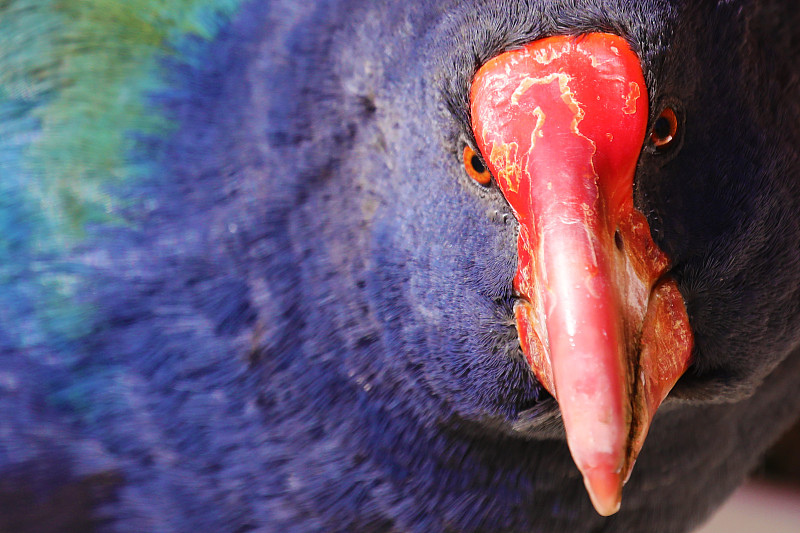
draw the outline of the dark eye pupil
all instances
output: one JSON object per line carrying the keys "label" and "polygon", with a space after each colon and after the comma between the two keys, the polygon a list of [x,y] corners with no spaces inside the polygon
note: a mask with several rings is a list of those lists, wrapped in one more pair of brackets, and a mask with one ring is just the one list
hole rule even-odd
{"label": "dark eye pupil", "polygon": [[481,160],[477,155],[473,155],[470,161],[471,164],[473,168],[476,172],[480,174],[484,172],[485,172],[486,169],[483,164]]}
{"label": "dark eye pupil", "polygon": [[665,139],[670,136],[671,132],[671,125],[669,120],[665,117],[661,116],[655,122],[653,128],[653,132],[656,137],[661,139]]}

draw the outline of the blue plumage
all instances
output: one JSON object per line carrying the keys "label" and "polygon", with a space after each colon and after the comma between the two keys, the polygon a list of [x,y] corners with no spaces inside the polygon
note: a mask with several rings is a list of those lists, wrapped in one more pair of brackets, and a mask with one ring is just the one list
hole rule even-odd
{"label": "blue plumage", "polygon": [[[755,13],[729,5],[695,7],[663,2],[508,2],[501,6],[453,2],[188,2],[179,6],[144,0],[131,3],[125,15],[94,18],[110,5],[16,1],[0,3],[0,55],[0,73],[0,92],[0,524],[0,530],[225,531],[681,531],[694,526],[741,481],[760,453],[797,413],[798,258],[794,248],[797,177],[797,76],[791,66],[795,44],[777,2]],[[699,343],[696,368],[658,417],[626,492],[621,513],[607,520],[594,513],[565,443],[557,404],[536,380],[520,352],[512,311],[517,225],[498,188],[478,186],[464,174],[460,152],[472,139],[465,100],[474,69],[497,52],[544,35],[599,30],[624,34],[641,54],[652,99],[675,98],[694,113],[682,151],[671,163],[641,161],[636,201],[651,220],[657,242],[674,255]],[[740,70],[717,70],[711,48],[726,51]],[[742,123],[706,126],[734,108]],[[719,189],[715,165],[737,186]],[[756,85],[783,104],[766,105]],[[700,214],[697,203],[717,202]]]}

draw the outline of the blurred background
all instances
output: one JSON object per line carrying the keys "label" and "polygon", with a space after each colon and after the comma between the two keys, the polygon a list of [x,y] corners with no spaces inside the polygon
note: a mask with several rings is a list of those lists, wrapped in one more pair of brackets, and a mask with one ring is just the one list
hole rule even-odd
{"label": "blurred background", "polygon": [[754,472],[750,481],[738,490],[726,504],[696,533],[800,533],[800,421],[777,443],[766,457],[762,465]]}

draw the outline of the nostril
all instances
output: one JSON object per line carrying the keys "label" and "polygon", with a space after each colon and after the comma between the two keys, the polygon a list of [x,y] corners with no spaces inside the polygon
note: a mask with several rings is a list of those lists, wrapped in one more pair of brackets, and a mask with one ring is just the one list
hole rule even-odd
{"label": "nostril", "polygon": [[623,240],[620,233],[619,229],[618,228],[615,232],[614,237],[615,244],[618,250],[622,251],[623,249]]}

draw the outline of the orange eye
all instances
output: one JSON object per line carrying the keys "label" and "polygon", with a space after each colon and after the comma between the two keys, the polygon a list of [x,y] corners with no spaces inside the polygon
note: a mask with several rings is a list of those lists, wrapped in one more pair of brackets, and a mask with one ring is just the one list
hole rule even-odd
{"label": "orange eye", "polygon": [[654,123],[650,136],[650,140],[655,147],[661,149],[668,147],[672,143],[676,136],[678,129],[678,122],[676,114],[672,108],[667,107],[661,113]]}
{"label": "orange eye", "polygon": [[478,154],[469,146],[465,146],[463,154],[463,159],[466,171],[471,178],[482,185],[488,185],[491,180],[491,175]]}

